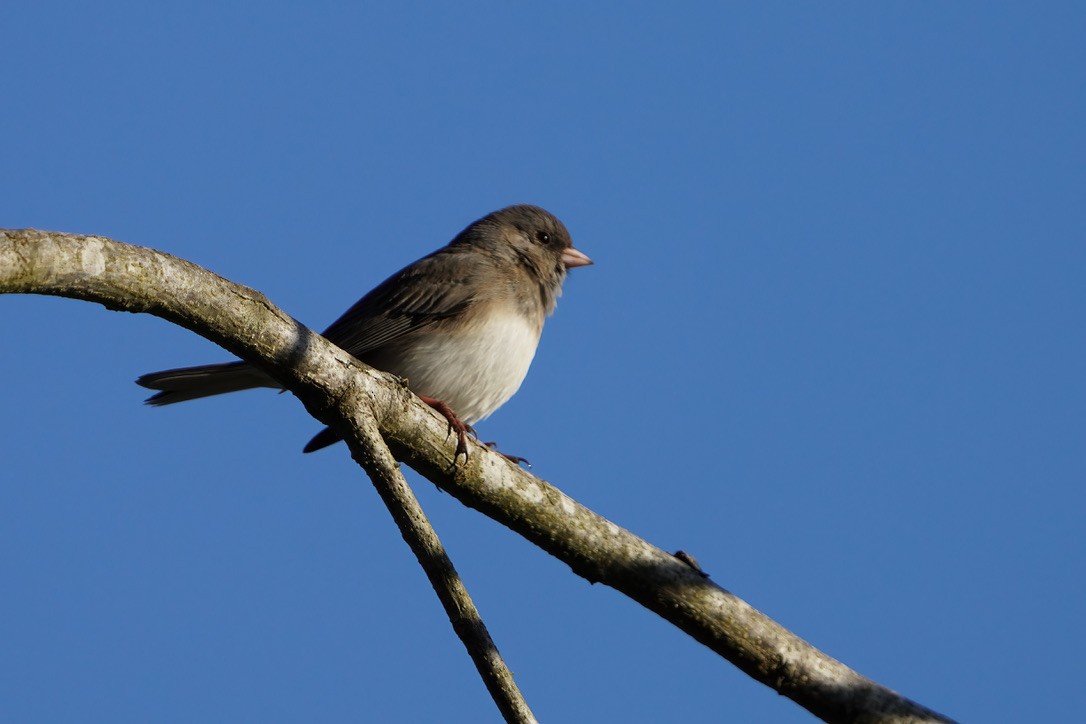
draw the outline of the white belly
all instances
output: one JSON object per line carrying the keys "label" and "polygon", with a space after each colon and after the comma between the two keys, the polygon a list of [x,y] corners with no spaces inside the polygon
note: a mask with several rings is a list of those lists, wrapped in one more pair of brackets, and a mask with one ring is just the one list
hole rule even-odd
{"label": "white belly", "polygon": [[385,369],[406,378],[410,389],[416,393],[443,401],[467,424],[472,424],[489,416],[518,390],[527,373],[539,340],[539,330],[520,314],[486,314],[486,320],[467,330],[460,330],[455,336],[436,331],[412,339],[410,349],[401,350]]}

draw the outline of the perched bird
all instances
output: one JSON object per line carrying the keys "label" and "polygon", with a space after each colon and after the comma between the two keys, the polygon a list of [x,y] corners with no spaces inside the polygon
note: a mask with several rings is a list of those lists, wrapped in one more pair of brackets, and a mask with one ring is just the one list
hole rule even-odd
{"label": "perched bird", "polygon": [[[368,293],[322,333],[324,337],[368,365],[404,378],[412,391],[446,417],[458,434],[457,454],[466,453],[466,433],[472,431],[471,425],[489,416],[516,392],[526,375],[535,352],[546,317],[554,311],[568,269],[593,264],[590,258],[573,247],[569,233],[560,220],[540,207],[517,204],[490,214],[465,227],[448,245],[402,269]],[[137,379],[139,385],[159,391],[145,402],[158,406],[257,387],[282,388],[273,378],[251,364],[239,362],[182,368],[146,374]],[[326,427],[303,448],[306,453],[318,450],[340,439]]]}

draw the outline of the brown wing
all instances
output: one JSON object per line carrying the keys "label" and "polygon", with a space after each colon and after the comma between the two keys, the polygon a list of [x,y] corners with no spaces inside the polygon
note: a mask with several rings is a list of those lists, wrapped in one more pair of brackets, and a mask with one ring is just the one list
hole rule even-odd
{"label": "brown wing", "polygon": [[475,300],[470,281],[479,271],[479,257],[462,253],[456,247],[446,247],[398,272],[367,294],[324,331],[323,336],[356,357],[383,346],[408,333],[443,319],[455,316],[466,310]]}

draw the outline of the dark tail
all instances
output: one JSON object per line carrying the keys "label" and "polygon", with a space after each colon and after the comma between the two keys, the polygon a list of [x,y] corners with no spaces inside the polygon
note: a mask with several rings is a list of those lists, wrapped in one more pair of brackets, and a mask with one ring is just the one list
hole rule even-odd
{"label": "dark tail", "polygon": [[303,453],[310,453],[322,449],[335,443],[341,440],[340,436],[329,428],[325,428],[310,440],[303,449]]}
{"label": "dark tail", "polygon": [[258,387],[281,388],[275,381],[263,372],[245,362],[230,363],[198,366],[168,370],[143,375],[135,381],[141,386],[160,391],[146,400],[147,404],[159,406]]}
{"label": "dark tail", "polygon": [[[280,385],[260,370],[244,362],[229,363],[181,368],[146,374],[137,379],[137,385],[160,391],[146,400],[147,405],[160,406],[253,388],[266,387],[281,389]],[[331,445],[340,440],[339,436],[330,429],[326,427],[306,445],[303,451],[309,453]]]}

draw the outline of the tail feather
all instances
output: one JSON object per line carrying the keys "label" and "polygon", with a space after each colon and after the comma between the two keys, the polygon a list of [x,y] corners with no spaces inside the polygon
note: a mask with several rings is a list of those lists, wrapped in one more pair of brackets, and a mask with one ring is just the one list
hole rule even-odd
{"label": "tail feather", "polygon": [[303,449],[303,453],[310,453],[324,448],[342,440],[336,433],[329,428],[325,428],[309,441]]}
{"label": "tail feather", "polygon": [[160,391],[146,400],[146,404],[160,406],[258,387],[280,388],[281,386],[265,373],[245,362],[235,362],[174,369],[146,374],[135,380],[140,386]]}

